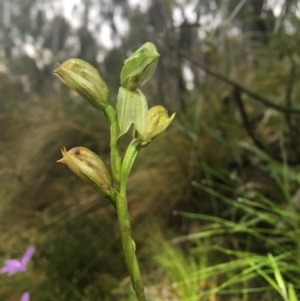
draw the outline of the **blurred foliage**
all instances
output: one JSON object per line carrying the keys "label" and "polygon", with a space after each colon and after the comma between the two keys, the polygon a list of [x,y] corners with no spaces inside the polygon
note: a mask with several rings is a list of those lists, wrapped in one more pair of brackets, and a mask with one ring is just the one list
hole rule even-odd
{"label": "blurred foliage", "polygon": [[[51,74],[56,64],[72,57],[80,57],[97,67],[110,88],[111,100],[114,104],[120,81],[119,75],[124,61],[132,51],[148,40],[155,43],[161,56],[154,78],[144,89],[151,106],[162,104],[177,115],[173,126],[152,145],[141,151],[129,182],[128,196],[133,223],[133,234],[137,242],[149,301],[162,300],[288,300],[278,290],[278,269],[286,287],[291,283],[299,296],[299,166],[300,162],[299,125],[300,94],[299,77],[299,0],[276,1],[256,0],[247,1],[151,0],[135,5],[128,1],[82,0],[78,5],[68,4],[68,15],[61,1],[31,0],[4,1],[0,1],[0,194],[1,236],[0,259],[18,256],[32,243],[38,249],[28,274],[10,278],[1,277],[0,300],[18,300],[22,291],[31,289],[33,300],[105,300],[134,300],[123,260],[115,215],[106,201],[55,161],[60,158],[60,149],[81,146],[89,147],[108,163],[109,153],[108,127],[103,117],[80,97],[61,85]],[[276,106],[262,104],[261,97]]]}

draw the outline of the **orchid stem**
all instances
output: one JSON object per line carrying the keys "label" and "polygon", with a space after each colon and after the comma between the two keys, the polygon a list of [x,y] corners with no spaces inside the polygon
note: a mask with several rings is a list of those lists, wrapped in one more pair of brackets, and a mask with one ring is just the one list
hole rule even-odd
{"label": "orchid stem", "polygon": [[130,222],[127,202],[126,198],[116,191],[115,190],[116,204],[116,208],[120,229],[121,237],[125,259],[126,263],[133,286],[139,301],[146,301],[144,292],[144,288],[140,271],[138,262],[135,251],[135,244],[131,236],[131,227]]}
{"label": "orchid stem", "polygon": [[109,122],[110,128],[110,139],[111,159],[112,171],[114,179],[118,182],[120,181],[121,164],[122,160],[121,159],[121,154],[118,136],[119,136],[119,129],[116,112],[114,108],[110,105],[108,105],[105,109],[105,114]]}

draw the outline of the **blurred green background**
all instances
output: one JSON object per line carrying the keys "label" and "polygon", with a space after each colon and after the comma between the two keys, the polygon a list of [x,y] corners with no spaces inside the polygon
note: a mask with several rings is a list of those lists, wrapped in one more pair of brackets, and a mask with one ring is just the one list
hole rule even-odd
{"label": "blurred green background", "polygon": [[[37,250],[27,273],[8,277],[0,274],[0,300],[18,301],[23,291],[30,290],[32,300],[86,301],[135,300],[124,262],[115,212],[108,202],[55,160],[61,159],[60,148],[82,146],[92,149],[109,165],[109,130],[103,114],[93,108],[78,95],[67,88],[51,74],[56,65],[72,57],[84,59],[95,66],[109,86],[112,104],[116,102],[120,73],[124,60],[147,40],[155,43],[161,56],[154,78],[142,88],[150,106],[161,104],[171,113],[176,112],[176,117],[169,129],[140,152],[129,181],[128,199],[133,225],[133,236],[136,241],[148,300],[203,301],[297,300],[296,295],[300,295],[300,184],[299,180],[300,152],[300,87],[299,83],[300,51],[300,0],[150,0],[146,1],[102,0],[0,0],[0,260],[19,257],[32,244]],[[129,133],[122,141],[123,150],[131,139]]]}

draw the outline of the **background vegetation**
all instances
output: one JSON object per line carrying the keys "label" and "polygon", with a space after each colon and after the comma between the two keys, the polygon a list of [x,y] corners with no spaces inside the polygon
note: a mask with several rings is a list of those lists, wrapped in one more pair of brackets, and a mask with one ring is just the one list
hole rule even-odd
{"label": "background vegetation", "polygon": [[129,183],[129,204],[133,222],[133,233],[138,245],[148,300],[208,301],[225,300],[284,300],[295,301],[300,295],[300,201],[299,178],[300,152],[299,134],[300,96],[299,74],[300,58],[300,3],[296,0],[240,0],[195,0],[143,1],[139,4],[129,1],[82,0],[77,2],[46,0],[1,0],[0,5],[0,191],[0,259],[19,256],[32,243],[38,247],[29,273],[8,278],[1,275],[0,300],[19,300],[22,291],[31,289],[32,300],[84,301],[135,300],[125,266],[114,212],[108,202],[56,161],[60,156],[60,147],[85,146],[100,154],[104,160],[108,160],[109,144],[108,129],[103,117],[80,97],[70,91],[51,75],[56,63],[78,56],[96,66],[109,86],[114,104],[119,85],[119,75],[125,58],[147,40],[155,42],[161,57],[154,79],[145,86],[145,93],[151,105],[162,104],[177,115],[170,129],[140,153]]}

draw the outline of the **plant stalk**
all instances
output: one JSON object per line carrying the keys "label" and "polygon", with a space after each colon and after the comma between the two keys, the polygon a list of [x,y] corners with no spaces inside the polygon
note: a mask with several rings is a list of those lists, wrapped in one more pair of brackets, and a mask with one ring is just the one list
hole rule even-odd
{"label": "plant stalk", "polygon": [[137,139],[133,139],[135,140],[132,140],[130,144],[129,144],[124,157],[121,170],[120,189],[120,193],[126,200],[126,191],[128,178],[134,162],[142,146],[141,145]]}
{"label": "plant stalk", "polygon": [[146,301],[144,292],[144,288],[138,262],[135,251],[135,244],[131,236],[131,227],[130,222],[127,202],[126,198],[116,191],[115,192],[116,204],[116,208],[120,229],[121,237],[125,259],[126,263],[133,286],[139,301]]}
{"label": "plant stalk", "polygon": [[118,125],[116,112],[114,108],[110,105],[108,105],[105,109],[105,114],[109,122],[110,126],[110,139],[111,159],[111,163],[112,173],[115,180],[119,183],[120,179],[121,167],[122,162],[119,141],[118,137],[119,133],[119,127]]}

